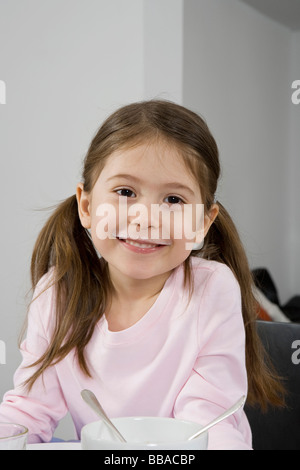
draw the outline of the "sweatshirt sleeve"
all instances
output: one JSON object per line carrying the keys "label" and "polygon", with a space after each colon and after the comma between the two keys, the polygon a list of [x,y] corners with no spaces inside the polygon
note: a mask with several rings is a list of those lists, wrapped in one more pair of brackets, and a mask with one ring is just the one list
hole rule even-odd
{"label": "sweatshirt sleeve", "polygon": [[[247,395],[247,376],[245,362],[245,334],[241,308],[241,296],[239,286],[229,267],[223,266],[212,273],[207,282],[201,301],[199,299],[198,320],[198,349],[199,353],[191,373],[177,398],[174,408],[174,417],[181,419],[186,419],[198,422],[203,425],[207,424],[231,406],[243,395]],[[240,411],[212,428],[209,432],[209,441],[208,445],[210,450],[251,450],[252,444],[250,427],[244,411]]]}
{"label": "sweatshirt sleeve", "polygon": [[67,408],[56,372],[55,366],[51,366],[38,378],[29,393],[23,385],[23,382],[31,376],[36,369],[33,367],[28,367],[38,359],[45,351],[49,343],[47,328],[49,324],[49,317],[51,313],[53,304],[52,300],[53,294],[53,288],[50,287],[32,302],[28,317],[28,326],[26,339],[22,342],[21,347],[22,361],[14,376],[14,389],[6,393],[0,406],[0,421],[5,422],[12,422],[24,425],[29,430],[28,443],[47,442],[51,440],[54,431],[59,421],[67,412]]}

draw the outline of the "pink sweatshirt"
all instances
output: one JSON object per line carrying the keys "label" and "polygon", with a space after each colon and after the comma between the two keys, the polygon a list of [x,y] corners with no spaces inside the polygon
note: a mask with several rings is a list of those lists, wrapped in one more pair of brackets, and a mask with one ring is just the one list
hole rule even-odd
{"label": "pink sweatshirt", "polygon": [[[115,332],[109,331],[105,316],[100,320],[86,351],[93,378],[86,377],[79,368],[73,352],[56,365],[48,368],[28,395],[22,386],[22,382],[32,374],[32,368],[23,369],[42,355],[49,342],[54,316],[54,288],[50,288],[40,295],[31,305],[27,335],[21,347],[23,360],[14,377],[15,388],[5,394],[0,410],[0,421],[20,423],[29,428],[29,443],[50,441],[59,421],[69,411],[72,417],[78,438],[83,425],[98,419],[83,401],[80,394],[82,389],[91,389],[99,398],[109,417],[134,416],[165,416],[194,421],[205,424],[220,414],[242,396],[247,394],[247,378],[245,364],[245,337],[241,309],[241,300],[239,286],[229,268],[222,264],[193,257],[194,293],[189,303],[188,293],[183,287],[183,266],[178,267],[166,282],[157,300],[141,320],[126,330]],[[245,414],[243,410],[212,428],[209,434],[209,449],[251,449],[251,431]],[[37,294],[49,278],[49,274],[43,277],[36,288]]]}

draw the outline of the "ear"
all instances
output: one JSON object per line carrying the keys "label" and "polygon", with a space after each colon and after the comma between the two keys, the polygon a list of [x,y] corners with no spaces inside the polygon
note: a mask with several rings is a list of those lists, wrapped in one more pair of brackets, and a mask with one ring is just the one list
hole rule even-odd
{"label": "ear", "polygon": [[215,203],[214,205],[213,203],[208,213],[204,217],[204,237],[206,236],[211,226],[217,217],[219,213],[219,208],[218,204]]}
{"label": "ear", "polygon": [[80,220],[83,227],[87,229],[91,228],[91,220],[90,199],[90,194],[84,191],[82,182],[77,185],[76,192],[76,196],[78,207],[78,211]]}
{"label": "ear", "polygon": [[203,215],[203,220],[201,225],[201,229],[197,232],[196,233],[196,237],[193,244],[191,249],[194,250],[200,250],[203,246],[205,237],[207,234],[211,226],[218,215],[219,211],[219,207],[217,204],[213,204],[210,209],[209,213]]}

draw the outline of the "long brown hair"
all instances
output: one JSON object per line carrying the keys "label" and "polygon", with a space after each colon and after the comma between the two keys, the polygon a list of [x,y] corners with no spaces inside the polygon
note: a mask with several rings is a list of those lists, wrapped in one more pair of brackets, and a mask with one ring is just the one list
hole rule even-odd
{"label": "long brown hair", "polygon": [[[72,349],[76,351],[78,363],[85,374],[90,375],[88,361],[84,354],[86,346],[90,340],[96,324],[104,313],[112,287],[109,277],[107,263],[98,256],[88,232],[80,223],[76,198],[74,194],[59,205],[42,230],[37,240],[33,253],[31,266],[32,288],[35,289],[41,277],[54,267],[51,282],[55,289],[56,299],[56,315],[52,341],[42,357],[34,363],[36,371],[27,382],[29,389],[47,367],[61,361]],[[83,175],[83,187],[86,192],[91,191],[107,159],[115,150],[135,145],[148,139],[160,138],[179,149],[187,165],[199,182],[206,213],[213,204],[220,173],[219,153],[216,142],[204,120],[197,114],[179,105],[166,101],[156,100],[130,104],[117,111],[105,121],[96,134],[91,143],[84,161]],[[218,216],[208,232],[202,249],[190,255],[218,261],[229,266],[239,282],[242,298],[242,311],[246,335],[246,362],[249,386],[248,403],[257,403],[264,407],[269,403],[279,405],[283,403],[283,388],[261,345],[256,331],[257,305],[252,292],[253,282],[246,255],[233,221],[222,204],[218,202],[220,210]],[[185,262],[186,278],[191,280],[190,257]]]}

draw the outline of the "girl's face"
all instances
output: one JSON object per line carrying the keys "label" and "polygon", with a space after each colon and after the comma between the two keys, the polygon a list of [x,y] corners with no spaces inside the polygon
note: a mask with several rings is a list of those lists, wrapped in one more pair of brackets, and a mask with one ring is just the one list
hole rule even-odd
{"label": "girl's face", "polygon": [[199,185],[186,166],[182,158],[175,148],[163,142],[147,143],[114,152],[108,159],[91,192],[87,193],[83,191],[83,184],[77,186],[77,197],[81,222],[84,227],[90,229],[95,248],[108,263],[111,276],[117,275],[137,280],[148,279],[159,276],[166,279],[172,271],[190,255],[192,246],[197,236],[197,242],[205,236],[217,213],[217,206],[213,207],[209,216],[203,216],[203,208]]}

